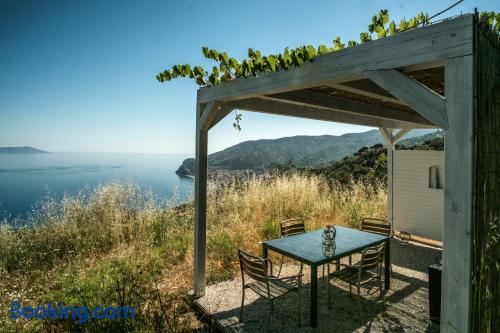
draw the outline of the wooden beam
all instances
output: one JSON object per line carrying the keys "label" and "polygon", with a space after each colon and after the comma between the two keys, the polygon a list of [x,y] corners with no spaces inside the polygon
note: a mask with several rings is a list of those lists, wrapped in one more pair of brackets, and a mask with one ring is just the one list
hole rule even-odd
{"label": "wooden beam", "polygon": [[386,96],[360,89],[352,87],[342,83],[330,83],[332,84],[328,84],[328,86],[334,88],[342,90],[356,94],[369,97],[378,99],[380,100],[398,104],[402,105],[406,105],[405,103],[396,98]]}
{"label": "wooden beam", "polygon": [[472,54],[472,37],[473,15],[465,15],[458,18],[440,23],[423,27],[378,40],[372,41],[338,51],[329,53],[316,57],[313,62],[304,64],[298,68],[270,74],[262,73],[257,77],[240,78],[218,85],[198,89],[198,102],[203,103],[213,100],[217,100],[221,102],[307,88],[317,86],[327,82],[344,82],[349,80],[362,78],[362,73],[367,70],[374,70],[405,67],[417,64],[431,63],[448,58]]}
{"label": "wooden beam", "polygon": [[472,248],[471,233],[473,217],[474,152],[473,147],[474,102],[473,89],[473,56],[447,59],[445,66],[445,94],[447,101],[449,128],[445,133],[445,164],[443,265],[441,307],[441,332],[469,332],[471,315],[470,308],[471,280],[471,252]]}
{"label": "wooden beam", "polygon": [[217,112],[209,126],[209,130],[212,128],[223,119],[230,113],[234,110],[234,108],[223,104]]}
{"label": "wooden beam", "polygon": [[204,130],[206,131],[213,120],[215,116],[216,112],[220,107],[219,105],[220,104],[215,101],[211,101],[203,108],[203,112],[201,113],[199,121],[197,119],[197,125],[199,129]]}
{"label": "wooden beam", "polygon": [[379,128],[379,130],[381,133],[383,137],[388,145],[392,143],[393,131],[393,129],[391,128]]}
{"label": "wooden beam", "polygon": [[413,113],[389,108],[334,96],[310,91],[294,91],[266,96],[269,97],[296,103],[303,105],[322,107],[333,110],[350,112],[351,113],[368,115],[377,118],[394,120],[415,123],[417,128],[419,124],[425,127],[435,126],[431,122],[417,113]]}
{"label": "wooden beam", "polygon": [[342,111],[328,109],[321,107],[296,104],[268,97],[260,97],[242,100],[238,100],[224,103],[227,105],[237,109],[280,115],[290,116],[311,119],[337,122],[361,125],[365,126],[378,127],[391,126],[401,128],[414,128],[415,124],[411,123],[386,119],[382,119],[370,116]]}
{"label": "wooden beam", "polygon": [[448,123],[446,111],[446,102],[445,98],[426,87],[415,80],[394,69],[386,70],[365,71],[364,74],[371,80],[404,102],[421,115],[429,120],[436,125],[444,129],[448,129]]}
{"label": "wooden beam", "polygon": [[413,129],[401,129],[395,134],[393,134],[392,143],[395,144],[406,134],[412,130]]}
{"label": "wooden beam", "polygon": [[198,104],[196,115],[196,142],[195,165],[195,195],[194,199],[195,203],[194,236],[194,271],[193,286],[195,296],[203,296],[205,292],[206,278],[206,217],[207,195],[207,161],[208,131],[200,129],[201,113],[201,105]]}

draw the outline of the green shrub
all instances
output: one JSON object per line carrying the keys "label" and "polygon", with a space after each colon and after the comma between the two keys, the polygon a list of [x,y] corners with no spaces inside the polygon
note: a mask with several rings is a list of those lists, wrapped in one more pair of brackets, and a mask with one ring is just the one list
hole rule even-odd
{"label": "green shrub", "polygon": [[279,237],[280,235],[280,228],[279,223],[275,218],[271,217],[267,219],[264,222],[262,229],[262,233],[263,239],[274,239]]}
{"label": "green shrub", "polygon": [[168,233],[164,239],[159,247],[159,253],[163,259],[167,262],[171,264],[177,264],[184,260],[186,256],[187,252],[189,248],[193,243],[193,235],[192,231],[188,230],[180,231],[172,232]]}
{"label": "green shrub", "polygon": [[237,248],[238,246],[229,235],[228,233],[224,232],[216,232],[208,237],[207,243],[209,256],[211,260],[217,261],[221,261],[224,266],[230,266],[233,262],[237,261]]}

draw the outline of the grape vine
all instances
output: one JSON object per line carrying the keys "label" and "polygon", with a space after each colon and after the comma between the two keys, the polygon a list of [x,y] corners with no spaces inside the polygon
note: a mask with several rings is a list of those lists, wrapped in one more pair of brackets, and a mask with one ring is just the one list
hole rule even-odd
{"label": "grape vine", "polygon": [[[277,72],[298,67],[307,62],[312,62],[316,56],[344,49],[346,45],[338,36],[330,46],[322,44],[316,47],[312,45],[307,45],[294,48],[285,48],[283,53],[263,55],[260,51],[248,48],[248,58],[240,61],[224,52],[202,46],[202,54],[206,58],[214,61],[217,65],[212,67],[211,73],[200,65],[192,66],[188,64],[178,64],[156,75],[156,79],[160,82],[166,82],[176,78],[187,77],[194,79],[200,87],[211,86],[230,81],[236,78],[242,77],[257,76],[261,73]],[[347,47],[371,41],[373,34],[379,39],[412,29],[429,23],[429,16],[421,12],[408,20],[402,19],[397,25],[394,20],[390,21],[389,10],[383,9],[378,14],[373,16],[367,32],[360,33],[359,42],[352,40],[347,41]],[[500,13],[490,12],[482,12],[479,17],[479,25],[499,39],[500,33]],[[241,114],[236,113],[234,127],[240,131]]]}

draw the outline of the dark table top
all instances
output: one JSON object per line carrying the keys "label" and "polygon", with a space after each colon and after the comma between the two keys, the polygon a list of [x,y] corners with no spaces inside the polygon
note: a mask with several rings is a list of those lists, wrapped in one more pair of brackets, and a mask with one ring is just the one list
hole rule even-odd
{"label": "dark table top", "polygon": [[388,237],[372,233],[362,231],[340,226],[335,226],[337,231],[336,236],[336,249],[334,255],[326,258],[323,253],[322,237],[323,229],[311,231],[301,234],[267,241],[263,242],[263,246],[268,249],[279,253],[309,265],[321,265],[326,263],[360,251],[366,248],[380,243],[387,240]]}

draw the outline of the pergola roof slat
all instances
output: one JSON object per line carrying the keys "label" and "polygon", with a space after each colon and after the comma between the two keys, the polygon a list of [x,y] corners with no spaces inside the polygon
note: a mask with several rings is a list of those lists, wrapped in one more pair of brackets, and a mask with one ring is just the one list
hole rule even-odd
{"label": "pergola roof slat", "polygon": [[256,97],[228,102],[224,103],[236,109],[272,114],[290,116],[311,119],[337,122],[376,127],[411,128],[423,128],[432,127],[432,125],[425,125],[406,121],[402,121],[389,118],[383,118],[380,116],[374,116],[342,110],[338,110],[322,106],[297,103],[267,96]]}
{"label": "pergola roof slat", "polygon": [[257,77],[239,78],[232,81],[214,86],[198,89],[198,103],[206,103],[213,100],[222,102],[307,88],[321,85],[330,82],[344,82],[350,80],[361,79],[364,71],[371,70],[400,68],[420,64],[430,63],[435,68],[435,62],[451,57],[470,55],[472,48],[473,15],[465,15],[455,19],[409,31],[392,36],[329,53],[316,57],[313,62],[304,64],[300,67],[285,71],[269,74],[263,73]]}
{"label": "pergola roof slat", "polygon": [[405,122],[409,122],[421,125],[424,127],[433,127],[434,124],[414,111],[402,111],[383,106],[375,105],[325,94],[309,91],[293,91],[267,96],[287,101],[312,106],[322,107],[334,110],[366,115],[379,119],[388,119]]}

